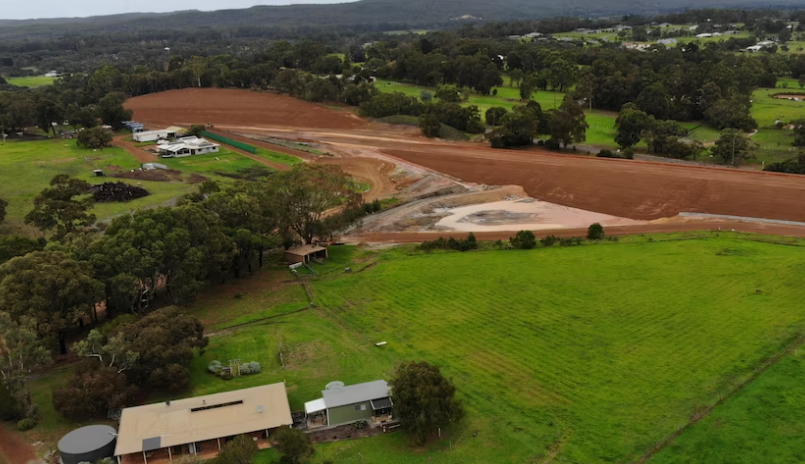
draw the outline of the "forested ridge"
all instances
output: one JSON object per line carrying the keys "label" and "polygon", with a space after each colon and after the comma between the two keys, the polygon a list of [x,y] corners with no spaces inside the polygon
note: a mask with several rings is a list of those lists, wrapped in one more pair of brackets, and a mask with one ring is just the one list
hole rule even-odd
{"label": "forested ridge", "polygon": [[683,11],[688,8],[794,8],[802,4],[796,0],[776,0],[769,2],[754,0],[674,0],[660,3],[647,1],[605,0],[598,1],[574,0],[559,2],[524,0],[487,1],[483,0],[362,0],[358,2],[324,5],[257,6],[247,9],[208,12],[190,11],[156,15],[139,14],[86,18],[71,18],[28,21],[0,21],[0,38],[47,37],[52,38],[72,34],[123,32],[127,33],[154,30],[187,30],[201,28],[224,29],[246,27],[269,27],[273,28],[331,26],[363,26],[363,30],[390,30],[395,29],[448,27],[476,21],[500,21],[545,18],[558,16],[593,17],[628,15],[653,15]]}

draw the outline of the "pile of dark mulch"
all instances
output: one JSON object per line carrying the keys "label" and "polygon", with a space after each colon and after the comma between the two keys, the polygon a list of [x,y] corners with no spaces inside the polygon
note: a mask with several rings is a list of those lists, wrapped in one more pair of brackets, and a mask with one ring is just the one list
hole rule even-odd
{"label": "pile of dark mulch", "polygon": [[89,188],[95,202],[126,202],[131,200],[148,196],[149,192],[143,188],[135,186],[122,182],[108,182],[103,184],[93,185]]}

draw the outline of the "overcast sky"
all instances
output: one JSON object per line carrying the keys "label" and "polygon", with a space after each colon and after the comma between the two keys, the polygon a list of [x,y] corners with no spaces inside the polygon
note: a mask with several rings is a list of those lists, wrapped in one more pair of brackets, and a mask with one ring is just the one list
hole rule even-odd
{"label": "overcast sky", "polygon": [[146,12],[167,12],[192,9],[208,11],[226,9],[246,8],[257,5],[282,5],[308,3],[343,3],[349,0],[197,0],[4,0],[0,3],[10,3],[4,8],[0,8],[0,19],[23,19],[73,17],[81,17],[127,13]]}

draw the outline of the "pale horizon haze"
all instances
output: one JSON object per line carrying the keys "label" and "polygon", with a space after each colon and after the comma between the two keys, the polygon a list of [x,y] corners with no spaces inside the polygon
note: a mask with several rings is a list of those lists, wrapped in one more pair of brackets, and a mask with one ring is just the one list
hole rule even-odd
{"label": "pale horizon haze", "polygon": [[54,0],[40,0],[26,2],[16,1],[9,7],[0,9],[0,20],[8,20],[81,17],[134,13],[162,13],[186,10],[194,10],[209,11],[229,9],[240,9],[260,5],[320,4],[346,3],[350,0],[228,0],[224,1],[218,0],[78,0],[74,1]]}

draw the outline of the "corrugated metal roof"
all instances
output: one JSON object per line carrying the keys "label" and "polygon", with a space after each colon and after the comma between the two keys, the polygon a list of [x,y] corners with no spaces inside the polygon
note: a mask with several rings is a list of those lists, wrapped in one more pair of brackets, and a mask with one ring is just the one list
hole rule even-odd
{"label": "corrugated metal roof", "polygon": [[293,423],[284,383],[274,384],[210,395],[158,403],[123,409],[121,416],[115,453],[116,456],[141,452],[152,446],[158,446],[162,448],[276,428]]}
{"label": "corrugated metal roof", "polygon": [[342,387],[338,387],[328,390],[322,392],[324,401],[328,409],[331,408],[353,404],[378,399],[389,397],[388,383],[384,380],[378,380],[370,382]]}

